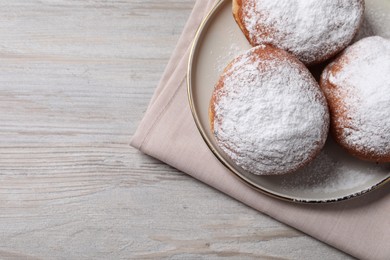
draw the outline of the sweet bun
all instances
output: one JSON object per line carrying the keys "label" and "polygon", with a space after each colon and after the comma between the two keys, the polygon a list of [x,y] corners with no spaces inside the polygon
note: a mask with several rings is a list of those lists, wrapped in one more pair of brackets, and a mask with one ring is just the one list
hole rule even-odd
{"label": "sweet bun", "polygon": [[364,0],[252,0],[233,0],[233,14],[237,23],[252,46],[256,46],[260,44],[270,44],[287,51],[297,56],[301,61],[307,65],[311,65],[320,63],[334,56],[346,47],[352,41],[360,26],[363,20],[364,6]]}
{"label": "sweet bun", "polygon": [[390,41],[378,36],[363,39],[346,49],[334,62],[327,66],[322,75],[320,84],[325,94],[329,104],[331,116],[331,130],[336,141],[348,151],[360,159],[377,162],[390,162]]}
{"label": "sweet bun", "polygon": [[304,166],[315,158],[324,145],[329,129],[329,115],[326,100],[317,83],[306,67],[292,55],[284,51],[268,45],[260,45],[235,58],[226,68],[215,87],[210,103],[209,112],[210,126],[218,146],[234,164],[251,173],[258,175],[278,175],[292,172]]}

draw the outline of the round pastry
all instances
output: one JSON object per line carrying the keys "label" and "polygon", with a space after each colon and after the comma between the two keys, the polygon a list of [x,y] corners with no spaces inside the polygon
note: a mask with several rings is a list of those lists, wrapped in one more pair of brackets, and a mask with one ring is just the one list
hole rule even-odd
{"label": "round pastry", "polygon": [[376,162],[390,162],[390,41],[378,36],[363,39],[348,48],[332,63],[327,66],[321,77],[321,86],[326,96],[330,108],[331,120],[331,130],[337,142],[353,155],[361,159]]}
{"label": "round pastry", "polygon": [[326,100],[317,83],[306,67],[294,56],[284,51],[268,45],[260,45],[235,58],[226,68],[216,85],[210,103],[209,111],[210,125],[217,144],[232,162],[248,172],[258,175],[278,175],[292,172],[304,166],[316,157],[326,141],[329,125],[329,115]]}
{"label": "round pastry", "polygon": [[236,21],[248,40],[253,47],[263,43],[270,44],[287,51],[297,56],[301,61],[307,65],[317,64],[330,58],[345,48],[352,41],[360,26],[363,20],[364,6],[364,0],[252,0],[233,0],[233,14]]}

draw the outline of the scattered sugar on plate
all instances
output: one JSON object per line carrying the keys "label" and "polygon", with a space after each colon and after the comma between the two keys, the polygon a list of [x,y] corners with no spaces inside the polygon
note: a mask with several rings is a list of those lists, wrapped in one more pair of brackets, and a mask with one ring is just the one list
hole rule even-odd
{"label": "scattered sugar on plate", "polygon": [[228,64],[235,56],[238,56],[245,52],[241,48],[238,44],[234,43],[233,43],[228,47],[230,48],[224,48],[224,55],[219,55],[217,58],[215,70],[221,73]]}
{"label": "scattered sugar on plate", "polygon": [[377,179],[383,179],[390,175],[390,164],[379,164],[361,161],[349,155],[344,151],[332,140],[329,140],[325,148],[313,162],[301,170],[289,175],[271,177],[280,180],[282,190],[289,191],[293,190],[306,193],[316,193],[318,194],[339,192],[341,190],[350,190],[365,186],[369,183],[377,183]]}

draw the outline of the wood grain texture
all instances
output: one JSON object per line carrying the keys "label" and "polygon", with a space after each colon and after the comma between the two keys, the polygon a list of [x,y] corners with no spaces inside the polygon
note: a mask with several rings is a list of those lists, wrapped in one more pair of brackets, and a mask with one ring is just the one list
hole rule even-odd
{"label": "wood grain texture", "polygon": [[179,172],[129,147],[129,141],[143,114],[194,3],[194,0],[21,0],[0,0],[0,248],[0,259],[218,259],[350,259],[346,255],[275,221],[225,196]]}

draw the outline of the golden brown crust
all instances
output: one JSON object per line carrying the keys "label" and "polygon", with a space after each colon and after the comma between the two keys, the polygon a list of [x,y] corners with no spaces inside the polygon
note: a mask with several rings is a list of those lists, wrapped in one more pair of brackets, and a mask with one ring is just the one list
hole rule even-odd
{"label": "golden brown crust", "polygon": [[[250,44],[254,47],[260,44],[256,42],[255,42],[250,38],[250,34],[248,30],[244,24],[244,19],[247,14],[244,12],[243,8],[244,4],[247,4],[248,0],[233,0],[232,3],[233,15],[236,22],[240,28],[246,38]],[[259,28],[259,32],[265,33],[263,32],[265,32],[264,28],[260,27]]]}
{"label": "golden brown crust", "polygon": [[223,78],[221,77],[215,87],[212,97],[210,101],[209,110],[209,116],[211,131],[214,132],[214,128],[215,112],[215,105],[217,101],[217,93],[223,86]]}
{"label": "golden brown crust", "polygon": [[331,117],[331,128],[330,126],[331,133],[336,142],[352,155],[362,160],[373,162],[384,163],[390,162],[390,154],[378,154],[368,150],[360,149],[348,143],[344,136],[344,130],[348,128],[352,129],[353,127],[350,123],[351,118],[345,107],[345,103],[346,94],[340,96],[340,91],[337,91],[339,87],[331,83],[329,79],[329,75],[335,75],[347,64],[348,60],[347,58],[341,56],[326,67],[321,77],[320,85],[327,99],[328,104]]}
{"label": "golden brown crust", "polygon": [[232,3],[232,10],[234,18],[236,22],[240,28],[244,35],[247,39],[249,43],[253,46],[256,46],[254,45],[253,45],[249,36],[249,32],[246,28],[243,23],[243,13],[242,4],[243,6],[242,0],[233,0]]}

